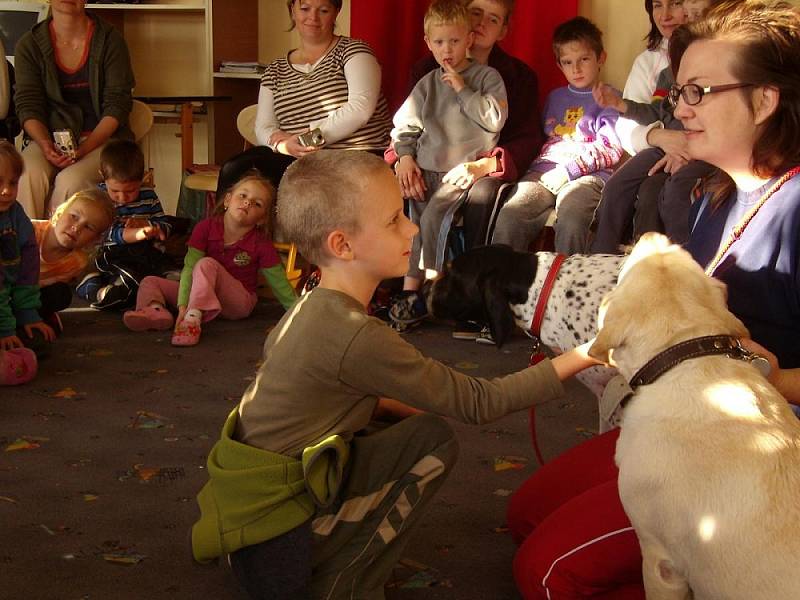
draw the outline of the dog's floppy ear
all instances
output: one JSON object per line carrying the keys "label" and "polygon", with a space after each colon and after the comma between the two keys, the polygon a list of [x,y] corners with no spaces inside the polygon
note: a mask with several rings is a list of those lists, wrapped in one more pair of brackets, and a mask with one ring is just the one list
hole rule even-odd
{"label": "dog's floppy ear", "polygon": [[483,302],[492,336],[498,348],[502,346],[510,337],[515,326],[514,318],[510,308],[507,294],[495,273],[487,276],[482,283]]}
{"label": "dog's floppy ear", "polygon": [[624,322],[624,315],[621,319],[613,310],[609,305],[614,292],[610,292],[603,300],[599,309],[599,315],[598,322],[600,329],[594,341],[588,351],[589,356],[604,363],[609,364],[611,359],[612,350],[619,347],[623,344],[625,327]]}

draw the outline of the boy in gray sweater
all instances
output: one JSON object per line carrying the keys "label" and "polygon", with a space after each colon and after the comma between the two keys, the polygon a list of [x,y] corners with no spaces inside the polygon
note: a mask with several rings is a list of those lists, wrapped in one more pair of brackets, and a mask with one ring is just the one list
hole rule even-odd
{"label": "boy in gray sweater", "polygon": [[[400,330],[422,320],[427,314],[423,298],[418,291],[425,275],[423,269],[439,272],[444,262],[448,232],[455,212],[463,201],[470,186],[483,175],[479,160],[477,167],[473,162],[494,149],[508,114],[505,85],[498,71],[466,57],[473,40],[469,15],[462,3],[452,0],[442,0],[431,5],[424,18],[425,42],[441,68],[431,71],[416,84],[411,94],[394,116],[391,137],[398,160],[395,168],[398,179],[406,185],[417,175],[423,179],[425,192],[409,199],[411,218],[421,229],[415,238],[401,298],[391,307],[390,316]],[[492,169],[487,159],[486,169]]]}

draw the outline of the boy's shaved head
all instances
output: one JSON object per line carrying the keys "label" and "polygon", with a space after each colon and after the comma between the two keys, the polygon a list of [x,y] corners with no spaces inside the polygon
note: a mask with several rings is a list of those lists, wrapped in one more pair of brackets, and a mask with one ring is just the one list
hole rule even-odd
{"label": "boy's shaved head", "polygon": [[364,201],[368,201],[363,195],[367,182],[378,173],[389,169],[385,162],[375,155],[361,151],[337,150],[320,150],[295,161],[287,170],[282,179],[278,191],[277,214],[278,228],[287,240],[296,243],[301,254],[312,263],[323,265],[329,260],[325,250],[325,243],[330,233],[337,230],[355,234],[360,229],[359,217]]}

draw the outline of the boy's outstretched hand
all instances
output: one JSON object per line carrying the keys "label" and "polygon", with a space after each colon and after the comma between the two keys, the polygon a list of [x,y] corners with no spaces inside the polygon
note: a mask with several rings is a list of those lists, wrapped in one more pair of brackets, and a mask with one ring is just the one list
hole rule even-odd
{"label": "boy's outstretched hand", "polygon": [[448,63],[446,63],[442,66],[445,72],[441,77],[443,81],[453,89],[457,94],[466,86],[463,77]]}
{"label": "boy's outstretched hand", "polygon": [[595,101],[601,108],[611,108],[623,115],[627,109],[627,104],[612,87],[607,84],[598,81],[596,85],[592,89],[592,94]]}

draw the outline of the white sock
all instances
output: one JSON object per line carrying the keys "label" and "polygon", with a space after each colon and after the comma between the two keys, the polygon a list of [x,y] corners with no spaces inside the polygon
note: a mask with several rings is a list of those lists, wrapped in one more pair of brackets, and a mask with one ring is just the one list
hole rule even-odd
{"label": "white sock", "polygon": [[202,312],[198,309],[189,309],[186,313],[184,319],[187,320],[193,320],[200,321],[202,318]]}

